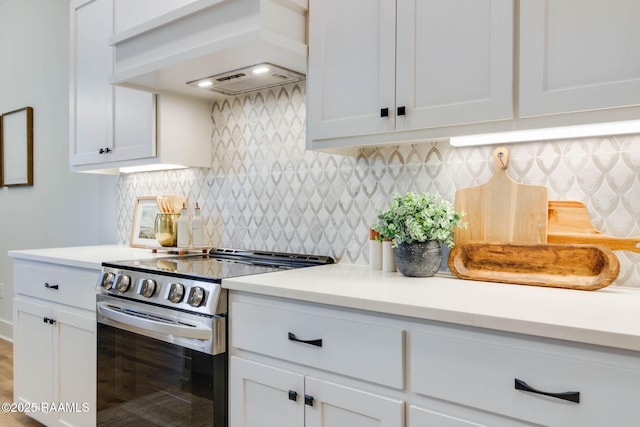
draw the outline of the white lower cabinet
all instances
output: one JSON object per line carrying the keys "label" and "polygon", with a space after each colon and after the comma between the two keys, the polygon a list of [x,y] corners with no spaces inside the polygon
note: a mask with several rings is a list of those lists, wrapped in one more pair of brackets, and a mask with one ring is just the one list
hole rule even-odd
{"label": "white lower cabinet", "polygon": [[404,402],[355,388],[337,384],[317,378],[232,356],[230,376],[230,410],[232,426],[325,427],[338,426],[361,427],[394,427],[403,425],[404,409]]}
{"label": "white lower cabinet", "polygon": [[230,300],[230,331],[229,416],[230,426],[256,427],[285,426],[327,427],[338,426],[361,427],[399,427],[404,425],[404,400],[396,398],[404,383],[403,330],[370,317],[303,304],[290,303],[284,300],[232,293]]}
{"label": "white lower cabinet", "polygon": [[412,392],[434,399],[458,404],[523,421],[512,425],[526,424],[568,426],[640,426],[640,414],[634,406],[640,401],[640,355],[611,349],[577,345],[533,338],[478,330],[460,329],[430,325],[409,332],[409,380]]}
{"label": "white lower cabinet", "polygon": [[230,425],[245,426],[269,426],[292,427],[304,425],[304,375],[258,363],[237,357],[231,357],[229,377],[229,409],[231,421]]}
{"label": "white lower cabinet", "polygon": [[326,427],[339,426],[362,427],[389,427],[402,426],[404,422],[404,401],[387,397],[352,387],[348,387],[308,376],[305,380],[305,405],[309,399],[309,406],[305,412],[305,427]]}
{"label": "white lower cabinet", "polygon": [[640,415],[635,406],[640,400],[640,354],[635,352],[389,315],[237,292],[230,292],[230,426],[320,426],[324,427],[345,426],[450,427],[577,426],[640,426]]}
{"label": "white lower cabinet", "polygon": [[[94,289],[97,272],[90,270],[61,267],[37,262],[16,261],[14,273],[16,295],[13,302],[14,308],[14,402],[26,406],[25,414],[48,426],[95,426],[96,394],[96,324],[95,311],[86,308],[90,301],[83,302],[80,308],[54,302],[60,295],[71,294],[76,286],[81,284],[83,290],[76,293],[78,297],[95,301]],[[47,293],[51,294],[51,300],[43,298]],[[47,277],[46,281],[40,279]]]}
{"label": "white lower cabinet", "polygon": [[409,408],[409,420],[408,425],[412,427],[424,427],[428,426],[447,427],[483,427],[492,425],[494,424],[485,424],[467,420],[457,416],[448,415],[437,411],[412,405]]}

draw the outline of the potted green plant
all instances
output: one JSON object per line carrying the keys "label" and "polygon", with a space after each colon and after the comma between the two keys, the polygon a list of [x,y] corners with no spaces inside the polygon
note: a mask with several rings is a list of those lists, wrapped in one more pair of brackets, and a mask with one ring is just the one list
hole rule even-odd
{"label": "potted green plant", "polygon": [[446,244],[449,248],[453,248],[453,234],[454,228],[467,226],[462,220],[463,212],[456,213],[452,203],[439,197],[424,193],[419,195],[409,192],[403,195],[394,195],[393,200],[386,210],[378,210],[378,222],[372,225],[372,229],[380,233],[380,239],[389,239],[396,250],[395,257],[397,269],[405,276],[420,277],[426,277],[434,275],[438,270],[442,261],[441,244]]}

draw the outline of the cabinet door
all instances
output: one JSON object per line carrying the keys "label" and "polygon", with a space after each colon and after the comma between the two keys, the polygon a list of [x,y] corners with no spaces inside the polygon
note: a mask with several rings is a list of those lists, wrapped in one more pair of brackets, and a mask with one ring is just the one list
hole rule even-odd
{"label": "cabinet door", "polygon": [[56,321],[55,336],[53,342],[54,366],[54,401],[73,405],[70,410],[57,412],[58,421],[65,425],[86,426],[95,425],[96,405],[96,319],[92,312],[82,313],[56,307],[53,311],[53,317]]}
{"label": "cabinet door", "polygon": [[[395,0],[356,0],[345,2],[341,0],[310,0],[309,11],[309,58],[307,96],[308,117],[307,122],[309,137],[314,140],[338,137],[361,135],[393,130],[395,126],[395,16]],[[388,117],[381,117],[381,109],[388,109]]]}
{"label": "cabinet door", "polygon": [[405,114],[396,118],[396,129],[416,129],[508,119],[513,118],[513,0],[398,0],[397,13],[397,107],[405,107]]}
{"label": "cabinet door", "polygon": [[71,36],[70,159],[70,164],[75,166],[90,164],[105,163],[151,157],[156,154],[156,108],[154,95],[143,91],[109,85],[109,77],[113,71],[113,49],[108,44],[108,39],[113,33],[113,0],[102,0],[82,1],[78,0],[71,4]]}
{"label": "cabinet door", "polygon": [[602,109],[640,104],[640,26],[637,21],[640,14],[640,2],[633,0],[520,0],[520,116],[531,116]]}
{"label": "cabinet door", "polygon": [[302,427],[304,422],[304,377],[298,374],[242,359],[234,356],[230,361],[229,384],[229,425],[233,426],[256,427]]}
{"label": "cabinet door", "polygon": [[444,414],[431,410],[418,407],[411,405],[409,408],[409,421],[407,427],[426,427],[430,426],[445,427],[483,427],[491,424],[480,424],[477,420],[471,421],[458,417]]}
{"label": "cabinet door", "polygon": [[108,149],[113,150],[112,116],[113,104],[113,90],[107,81],[112,71],[113,60],[111,47],[106,43],[112,32],[113,13],[112,0],[98,0],[86,1],[78,0],[71,3],[71,46],[70,57],[71,61],[70,134],[70,161],[72,165],[96,163],[105,158],[98,151]]}
{"label": "cabinet door", "polygon": [[338,426],[361,427],[398,427],[404,425],[404,402],[348,387],[338,385],[311,377],[307,377],[305,381],[305,394],[313,397],[313,406],[306,406],[305,419],[305,427],[327,427]]}
{"label": "cabinet door", "polygon": [[[14,365],[13,379],[14,389],[14,402],[19,403],[27,402],[39,404],[44,402],[48,403],[53,401],[53,355],[52,351],[53,333],[53,326],[43,320],[52,317],[51,309],[48,305],[37,303],[19,298],[15,298],[13,303],[14,307],[13,355]],[[45,424],[49,423],[49,415],[43,412],[38,411],[27,414]]]}
{"label": "cabinet door", "polygon": [[114,143],[114,151],[109,154],[108,161],[120,161],[152,157],[156,156],[156,98],[154,94],[144,91],[114,86],[114,121],[113,125]]}

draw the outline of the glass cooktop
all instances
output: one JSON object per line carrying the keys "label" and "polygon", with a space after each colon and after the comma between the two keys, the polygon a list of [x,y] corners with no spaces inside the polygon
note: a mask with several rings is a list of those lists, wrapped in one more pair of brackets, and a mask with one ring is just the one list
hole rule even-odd
{"label": "glass cooktop", "polygon": [[173,276],[218,282],[222,279],[227,278],[245,276],[303,267],[334,263],[331,257],[295,254],[224,249],[213,249],[207,254],[172,256],[151,259],[105,262],[101,265],[106,267]]}

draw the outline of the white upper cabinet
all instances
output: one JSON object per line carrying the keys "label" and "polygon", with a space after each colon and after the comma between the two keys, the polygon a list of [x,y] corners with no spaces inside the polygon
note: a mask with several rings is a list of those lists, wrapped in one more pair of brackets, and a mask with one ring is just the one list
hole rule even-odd
{"label": "white upper cabinet", "polygon": [[400,115],[396,107],[396,128],[401,129],[425,128],[506,119],[512,118],[513,32],[513,2],[509,0],[399,0],[397,4],[396,93],[396,106],[405,108],[405,115]]}
{"label": "white upper cabinet", "polygon": [[640,116],[640,13],[640,2],[633,0],[521,0],[516,10],[513,0],[357,0],[346,2],[335,0],[309,0],[309,63],[307,95],[307,148],[347,153],[351,148],[442,139],[456,136],[636,119]]}
{"label": "white upper cabinet", "polygon": [[122,167],[164,164],[198,167],[210,167],[210,102],[171,94],[157,95],[147,91],[109,85],[109,78],[113,72],[114,62],[113,48],[107,43],[113,33],[114,17],[114,0],[76,0],[71,3],[70,18],[70,154],[69,158],[72,171],[119,172]]}
{"label": "white upper cabinet", "polygon": [[[513,32],[513,0],[459,0],[455,1],[431,0],[365,0],[345,2],[337,0],[311,0],[309,16],[308,129],[311,148],[319,140],[359,136],[384,132],[431,128],[512,118]],[[389,138],[398,138],[391,133]]]}
{"label": "white upper cabinet", "polygon": [[109,85],[108,80],[113,68],[113,57],[112,48],[106,43],[113,31],[113,0],[95,0],[88,2],[75,2],[72,7],[71,44],[71,64],[70,135],[70,164],[74,166],[106,162],[113,162],[155,156],[155,99],[154,94],[125,88],[119,88]]}
{"label": "white upper cabinet", "polygon": [[[396,31],[395,0],[358,0],[345,2],[341,0],[311,0],[309,20],[309,63],[307,92],[308,96],[308,127],[312,139],[320,139],[395,130],[393,110],[395,105],[395,35]],[[383,108],[387,111],[387,117],[381,117]]]}
{"label": "white upper cabinet", "polygon": [[640,24],[640,2],[633,0],[520,0],[520,115],[524,117],[614,108],[640,105]]}

